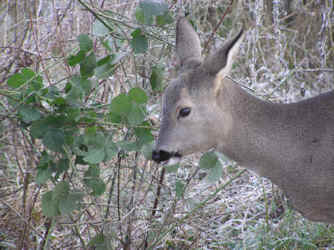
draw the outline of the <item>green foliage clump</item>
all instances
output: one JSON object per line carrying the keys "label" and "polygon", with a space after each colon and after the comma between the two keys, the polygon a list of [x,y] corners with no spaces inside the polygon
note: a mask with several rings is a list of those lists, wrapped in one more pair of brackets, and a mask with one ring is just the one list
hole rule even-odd
{"label": "green foliage clump", "polygon": [[[93,48],[93,42],[88,35],[79,35],[78,40],[80,51],[68,57],[67,63],[72,67],[80,66],[79,74],[72,75],[63,87],[54,85],[45,87],[42,76],[28,68],[24,68],[18,73],[14,74],[8,79],[7,84],[12,90],[13,94],[8,97],[8,102],[16,112],[15,116],[33,141],[39,140],[43,146],[35,149],[39,159],[35,181],[39,185],[52,184],[50,190],[45,192],[42,199],[42,207],[44,215],[51,217],[67,214],[79,209],[79,205],[85,195],[100,196],[105,192],[106,186],[100,172],[100,164],[110,162],[121,152],[130,153],[134,151],[139,152],[153,141],[152,128],[148,120],[146,107],[148,100],[146,93],[142,88],[136,87],[131,88],[127,93],[122,93],[112,99],[110,104],[103,104],[95,102],[91,96],[97,86],[94,79],[104,79],[112,75],[116,64],[114,60],[116,55],[110,54],[100,59],[95,55]],[[81,177],[81,182],[85,188],[81,190],[74,190],[67,176],[73,176],[78,173],[78,169],[86,169],[81,166],[88,166]],[[125,128],[128,132],[128,137],[132,140],[121,140],[116,134]],[[107,125],[112,128],[108,131],[103,125]]]}

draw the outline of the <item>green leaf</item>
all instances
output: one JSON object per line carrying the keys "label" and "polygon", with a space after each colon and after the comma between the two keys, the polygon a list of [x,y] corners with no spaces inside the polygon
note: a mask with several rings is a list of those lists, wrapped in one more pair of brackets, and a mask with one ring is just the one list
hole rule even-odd
{"label": "green leaf", "polygon": [[18,88],[23,85],[29,83],[31,88],[29,92],[36,90],[39,90],[43,85],[41,76],[35,74],[35,72],[28,68],[25,68],[21,70],[21,73],[17,73],[8,78],[7,84],[12,88]]}
{"label": "green leaf", "polygon": [[62,97],[58,97],[54,98],[54,99],[52,103],[53,104],[57,106],[65,106],[66,104],[66,100]]}
{"label": "green leaf", "polygon": [[80,202],[83,196],[81,193],[69,193],[66,198],[61,200],[59,203],[59,209],[62,215],[63,214],[68,214],[72,212],[74,210],[79,209],[80,205],[79,201]]}
{"label": "green leaf", "polygon": [[137,136],[137,140],[140,145],[143,145],[151,142],[154,140],[154,136],[152,135],[150,125],[146,122],[145,122],[141,124],[141,126],[134,129],[135,135]]}
{"label": "green leaf", "polygon": [[185,187],[184,183],[178,180],[177,182],[176,180],[175,187],[176,197],[180,199],[181,198],[182,198],[184,191],[184,187]]}
{"label": "green leaf", "polygon": [[70,90],[67,94],[66,97],[66,101],[73,106],[79,103],[79,100],[83,100],[82,99],[84,95],[84,93],[82,89],[83,88],[81,88],[77,86],[72,86]]}
{"label": "green leaf", "polygon": [[163,167],[166,169],[166,173],[176,173],[178,169],[180,166],[178,163],[173,165],[167,165]]}
{"label": "green leaf", "polygon": [[65,141],[65,136],[63,130],[56,128],[49,128],[43,137],[42,140],[45,146],[49,148],[51,150],[55,152],[63,152],[63,148]]}
{"label": "green leaf", "polygon": [[21,75],[23,74],[17,73],[9,77],[8,81],[7,82],[8,86],[12,87],[13,88],[17,88],[24,84],[26,81],[26,79]]}
{"label": "green leaf", "polygon": [[143,9],[138,6],[136,9],[135,15],[137,22],[140,22],[138,23],[149,25],[153,23],[153,18],[149,18],[147,21],[145,18]]}
{"label": "green leaf", "polygon": [[108,55],[108,56],[101,59],[97,62],[97,67],[95,70],[95,75],[100,79],[104,79],[109,77],[114,73],[115,65],[113,64],[113,60],[114,56],[112,56]]}
{"label": "green leaf", "polygon": [[121,116],[127,116],[127,115],[131,110],[132,105],[130,99],[126,94],[122,93],[113,99],[111,103],[111,112],[117,114]]}
{"label": "green leaf", "polygon": [[44,215],[48,217],[53,217],[59,215],[60,213],[58,209],[58,203],[57,201],[53,199],[53,193],[54,192],[50,191],[43,194],[42,199],[42,210]]}
{"label": "green leaf", "polygon": [[86,52],[90,51],[93,47],[93,43],[91,39],[90,39],[88,35],[84,34],[82,34],[77,37],[79,38],[77,38],[79,42],[80,50]]}
{"label": "green leaf", "polygon": [[67,199],[70,189],[69,184],[65,181],[60,181],[55,187],[53,191],[53,199],[59,202],[64,200]]}
{"label": "green leaf", "polygon": [[151,143],[147,143],[143,145],[141,151],[147,160],[152,160],[152,152],[154,148],[155,144],[153,141]]}
{"label": "green leaf", "polygon": [[27,105],[23,105],[18,109],[18,113],[21,118],[24,122],[29,123],[33,121],[39,120],[41,117],[42,116],[38,109],[32,106]]}
{"label": "green leaf", "polygon": [[144,104],[146,103],[148,99],[146,94],[145,91],[140,88],[136,87],[134,88],[133,88],[129,91],[128,95],[130,98],[132,100],[140,104]]}
{"label": "green leaf", "polygon": [[31,93],[31,92],[40,90],[43,86],[43,80],[41,76],[37,75],[36,75],[32,81],[30,83],[28,92]]}
{"label": "green leaf", "polygon": [[160,15],[156,17],[156,21],[157,25],[161,27],[165,25],[173,23],[173,19],[171,15],[166,11],[163,15]]}
{"label": "green leaf", "polygon": [[53,99],[60,97],[61,94],[57,86],[53,85],[43,89],[41,92],[42,95],[48,98]]}
{"label": "green leaf", "polygon": [[37,170],[36,180],[36,184],[40,185],[44,184],[51,178],[52,174],[52,170],[47,164],[46,166],[38,167]]}
{"label": "green leaf", "polygon": [[[67,214],[71,212],[79,207],[79,203],[82,198],[82,194],[80,193],[71,193],[70,191],[70,187],[68,183],[64,181],[62,181],[57,184],[52,193],[51,201],[53,204],[61,214]],[[50,202],[50,197],[49,200]]]}
{"label": "green leaf", "polygon": [[103,148],[105,144],[105,141],[106,137],[103,133],[99,132],[94,133],[94,129],[97,129],[94,127],[90,127],[86,132],[83,138],[84,140],[84,144],[88,146],[90,148]]}
{"label": "green leaf", "polygon": [[163,14],[168,11],[168,4],[164,3],[163,1],[149,0],[142,0],[139,5],[142,10],[143,10],[144,14],[145,17],[158,16]]}
{"label": "green leaf", "polygon": [[95,69],[95,74],[98,79],[105,79],[113,75],[113,74],[115,70],[115,65],[109,64],[105,64],[101,66],[100,66]]}
{"label": "green leaf", "polygon": [[88,170],[85,172],[84,177],[84,182],[86,185],[87,186],[92,189],[92,195],[97,196],[98,196],[104,193],[105,191],[106,186],[104,182],[99,178],[100,173],[100,169],[98,167],[94,166],[90,166]]}
{"label": "green leaf", "polygon": [[114,142],[112,140],[112,136],[108,136],[105,143],[105,157],[104,161],[106,161],[106,162],[111,160],[116,156],[118,152],[118,148]]}
{"label": "green leaf", "polygon": [[153,91],[160,90],[162,86],[163,78],[163,70],[161,68],[157,67],[153,67],[150,79],[150,83]]}
{"label": "green leaf", "polygon": [[204,154],[202,156],[199,163],[201,169],[207,169],[214,168],[218,161],[218,159],[217,155],[213,152],[212,151]]}
{"label": "green leaf", "polygon": [[83,93],[89,93],[92,87],[92,84],[90,80],[83,78],[77,75],[75,75],[70,79],[70,83],[75,86],[81,89]]}
{"label": "green leaf", "polygon": [[97,66],[100,66],[111,63],[113,58],[113,54],[112,56],[110,55],[108,55],[102,58],[97,61]]}
{"label": "green leaf", "polygon": [[133,103],[132,107],[127,117],[127,122],[128,120],[129,125],[134,126],[136,126],[140,124],[144,121],[146,117],[145,113],[143,109],[140,105]]}
{"label": "green leaf", "polygon": [[123,120],[121,115],[111,112],[110,112],[107,118],[108,120],[109,121],[113,123],[121,123]]}
{"label": "green leaf", "polygon": [[81,50],[75,55],[72,55],[67,58],[67,62],[69,65],[73,67],[74,66],[78,64],[84,60],[86,55],[86,52]]}
{"label": "green leaf", "polygon": [[135,13],[136,19],[138,22],[139,23],[147,25],[152,25],[153,23],[153,16],[151,15],[147,16],[147,15],[145,16],[144,10],[139,6],[138,6]]}
{"label": "green leaf", "polygon": [[39,139],[43,137],[45,133],[48,129],[48,125],[46,121],[44,120],[38,120],[31,125],[30,129],[30,133],[32,137],[37,138]]}
{"label": "green leaf", "polygon": [[64,126],[65,122],[65,117],[63,116],[53,116],[51,115],[47,117],[33,122],[30,129],[30,133],[34,138],[38,138],[41,139],[47,132],[49,130],[52,128],[60,128]]}
{"label": "green leaf", "polygon": [[[112,52],[112,47],[113,39],[110,35],[110,37],[108,37],[105,39],[101,40],[102,45],[108,52]],[[117,41],[119,41],[118,39]]]}
{"label": "green leaf", "polygon": [[50,191],[44,194],[42,198],[42,206],[43,214],[49,217],[57,216],[57,215],[70,213],[75,209],[79,209],[79,203],[83,196],[81,193],[70,193],[70,188],[68,183],[64,181],[58,183],[55,187],[53,191]]}
{"label": "green leaf", "polygon": [[41,155],[41,156],[40,160],[39,165],[43,165],[47,164],[52,163],[53,158],[54,157],[50,155],[45,151],[43,151]]}
{"label": "green leaf", "polygon": [[22,69],[21,73],[17,73],[13,75],[10,77],[9,78],[7,82],[8,86],[12,87],[13,88],[17,88],[24,84],[28,81],[32,80],[35,75],[35,73],[31,70],[27,68],[23,69]]}
{"label": "green leaf", "polygon": [[56,170],[58,175],[62,173],[67,171],[68,170],[70,166],[69,165],[70,163],[68,159],[60,159],[55,166],[55,170]]}
{"label": "green leaf", "polygon": [[67,102],[73,105],[78,104],[80,104],[79,100],[82,100],[90,91],[92,87],[92,84],[90,80],[80,76],[76,75],[70,79],[67,87],[69,90],[67,93],[66,98]]}
{"label": "green leaf", "polygon": [[101,37],[108,35],[110,31],[109,30],[104,24],[97,19],[96,19],[94,23],[93,22],[93,26],[92,31],[93,35]]}
{"label": "green leaf", "polygon": [[91,127],[87,127],[85,130],[85,135],[91,136],[90,137],[90,139],[93,135],[94,137],[97,133],[97,127],[95,126],[89,126]]}
{"label": "green leaf", "polygon": [[88,78],[93,76],[94,75],[94,71],[97,65],[96,58],[95,54],[93,52],[83,60],[80,64],[80,73],[83,78]]}
{"label": "green leaf", "polygon": [[132,47],[134,51],[134,53],[144,53],[147,51],[148,47],[148,41],[146,37],[142,32],[142,30],[138,28],[139,29],[137,29],[131,33],[132,38],[131,43],[130,41]]}
{"label": "green leaf", "polygon": [[84,175],[86,179],[87,178],[98,178],[100,174],[100,169],[98,167],[94,166],[90,166],[88,170],[86,171]]}
{"label": "green leaf", "polygon": [[67,109],[66,107],[65,113],[66,113],[69,120],[71,121],[78,122],[80,120],[81,114],[81,110],[79,108],[75,107],[68,107]]}
{"label": "green leaf", "polygon": [[72,148],[74,143],[74,139],[80,134],[80,129],[79,131],[78,127],[76,123],[73,123],[68,125],[72,127],[65,128],[67,129],[64,131],[65,141],[64,145],[65,144],[70,147]]}
{"label": "green leaf", "polygon": [[95,196],[99,196],[103,194],[105,192],[106,186],[104,182],[99,178],[91,178],[88,185],[92,190],[92,191],[91,195]]}
{"label": "green leaf", "polygon": [[95,164],[99,163],[103,161],[105,157],[105,152],[103,148],[101,149],[95,149],[89,150],[85,157],[83,158],[86,162],[91,164]]}
{"label": "green leaf", "polygon": [[140,148],[136,142],[124,141],[120,141],[115,144],[118,146],[118,147],[126,152],[139,151],[140,149]]}
{"label": "green leaf", "polygon": [[210,152],[203,154],[203,155],[200,160],[200,168],[205,169],[207,169],[207,174],[205,178],[205,181],[211,183],[213,183],[217,181],[221,178],[223,173],[221,164],[216,153],[214,152]]}
{"label": "green leaf", "polygon": [[223,174],[223,170],[221,165],[219,161],[217,161],[216,165],[208,170],[207,173],[207,174],[204,180],[209,183],[214,183],[218,181],[222,176]]}

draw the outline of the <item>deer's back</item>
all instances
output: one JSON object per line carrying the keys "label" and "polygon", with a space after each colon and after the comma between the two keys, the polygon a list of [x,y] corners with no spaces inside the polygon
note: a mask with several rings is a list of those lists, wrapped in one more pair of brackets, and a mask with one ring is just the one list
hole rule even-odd
{"label": "deer's back", "polygon": [[266,135],[268,146],[266,155],[268,156],[265,162],[266,166],[262,166],[263,175],[268,177],[275,183],[282,187],[283,189],[291,199],[293,206],[308,218],[319,221],[334,222],[334,110],[334,91],[326,93],[297,103],[287,104],[273,104],[271,109],[267,111],[267,125],[272,124],[266,128],[262,128]]}

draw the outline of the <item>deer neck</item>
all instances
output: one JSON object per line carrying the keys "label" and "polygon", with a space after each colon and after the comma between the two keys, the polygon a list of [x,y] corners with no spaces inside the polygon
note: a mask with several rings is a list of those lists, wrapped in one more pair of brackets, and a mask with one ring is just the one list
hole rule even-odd
{"label": "deer neck", "polygon": [[222,125],[222,128],[216,128],[219,140],[217,143],[217,150],[221,152],[231,159],[242,165],[247,167],[264,176],[269,177],[273,174],[272,170],[268,170],[268,164],[273,165],[275,155],[270,152],[277,152],[277,142],[272,140],[278,136],[276,126],[285,122],[280,120],[280,113],[284,105],[272,103],[260,100],[247,92],[238,85],[230,80],[225,79],[218,97],[218,105],[221,111],[220,121],[216,124]]}

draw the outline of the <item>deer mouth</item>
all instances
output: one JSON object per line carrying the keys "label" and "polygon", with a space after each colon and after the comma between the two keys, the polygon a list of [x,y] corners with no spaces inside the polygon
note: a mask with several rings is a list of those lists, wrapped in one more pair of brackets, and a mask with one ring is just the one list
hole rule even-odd
{"label": "deer mouth", "polygon": [[[162,150],[154,150],[152,153],[152,158],[155,162],[159,163],[163,162],[167,162],[168,160],[168,163],[173,159],[179,161],[182,156],[179,152],[170,152]],[[167,164],[170,165],[172,165],[171,164]]]}

